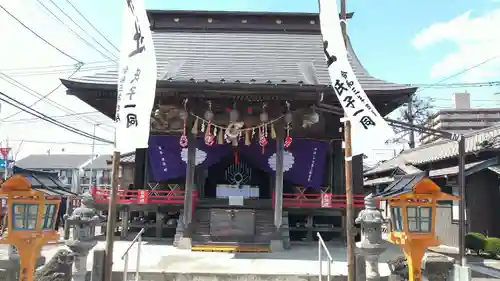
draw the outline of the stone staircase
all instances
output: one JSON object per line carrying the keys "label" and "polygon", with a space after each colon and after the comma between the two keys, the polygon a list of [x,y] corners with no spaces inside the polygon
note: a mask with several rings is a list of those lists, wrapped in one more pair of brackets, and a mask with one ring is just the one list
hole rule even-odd
{"label": "stone staircase", "polygon": [[[249,240],[241,241],[246,244],[269,244],[275,229],[274,222],[274,210],[255,210],[255,233]],[[199,208],[194,211],[192,224],[193,222],[192,245],[199,245],[213,243],[223,243],[210,235],[210,226],[211,208],[203,209]],[[284,211],[283,214],[282,239],[285,250],[286,249],[290,248],[290,238],[288,220],[288,212]],[[174,246],[177,246],[179,240],[182,236],[184,232],[184,226],[182,222],[183,214],[181,211],[174,238]]]}

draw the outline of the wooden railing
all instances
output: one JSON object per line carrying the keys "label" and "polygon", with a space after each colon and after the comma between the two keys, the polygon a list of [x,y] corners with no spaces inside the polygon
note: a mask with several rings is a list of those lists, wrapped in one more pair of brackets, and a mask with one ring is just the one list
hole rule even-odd
{"label": "wooden railing", "polygon": [[[117,196],[117,204],[154,204],[177,205],[183,205],[184,201],[184,190],[119,190]],[[294,193],[285,193],[283,196],[283,207],[312,208],[322,208],[345,209],[347,204],[345,194],[336,194],[328,193],[314,194],[304,193],[300,194]],[[108,203],[110,192],[109,188],[98,188],[91,189],[91,193],[97,203]],[[355,194],[353,197],[353,208],[364,208],[364,194]],[[198,195],[196,190],[193,191],[193,205],[196,205],[198,201]],[[273,208],[274,206],[274,192],[273,194]]]}
{"label": "wooden railing", "polygon": [[[117,204],[157,204],[180,205],[184,204],[184,190],[118,190],[117,197]],[[99,203],[108,203],[110,194],[110,189],[106,188],[93,188],[91,191],[92,197],[93,195],[95,201]],[[196,190],[194,190],[193,195],[193,201],[196,203],[198,199]]]}
{"label": "wooden railing", "polygon": [[[320,193],[322,194],[310,194],[284,193],[283,196],[283,207],[322,208],[330,208],[345,209],[347,204],[346,195],[344,194]],[[364,208],[364,199],[365,195],[361,194],[354,194],[353,197],[353,208]],[[275,196],[273,192],[273,208],[275,203],[274,196]]]}

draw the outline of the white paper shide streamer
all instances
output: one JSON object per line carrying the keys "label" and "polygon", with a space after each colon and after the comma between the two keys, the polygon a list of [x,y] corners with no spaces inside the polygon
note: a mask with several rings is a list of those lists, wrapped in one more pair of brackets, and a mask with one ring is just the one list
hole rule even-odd
{"label": "white paper shide streamer", "polygon": [[116,118],[116,150],[122,152],[128,152],[133,151],[137,148],[147,148],[150,130],[150,117],[154,102],[156,86],[157,71],[156,60],[151,31],[143,0],[125,0],[126,5],[124,9],[122,33],[122,43],[120,52],[119,73],[117,95]]}
{"label": "white paper shide streamer", "polygon": [[384,145],[386,140],[393,136],[394,132],[372,104],[358,81],[349,62],[344,40],[341,29],[338,8],[335,0],[320,0],[320,22],[329,74],[333,88],[351,124],[352,144],[352,149],[353,155],[356,155],[370,152],[374,148],[378,148]]}

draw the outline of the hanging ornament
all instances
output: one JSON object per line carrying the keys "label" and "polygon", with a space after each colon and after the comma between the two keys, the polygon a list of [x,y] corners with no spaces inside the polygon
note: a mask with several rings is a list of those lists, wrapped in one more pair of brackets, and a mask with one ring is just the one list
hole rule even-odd
{"label": "hanging ornament", "polygon": [[284,143],[284,148],[289,148],[291,145],[293,140],[288,134],[285,138]]}
{"label": "hanging ornament", "polygon": [[201,130],[202,133],[205,133],[206,128],[205,121],[202,121]]}
{"label": "hanging ornament", "polygon": [[271,139],[276,139],[277,135],[276,137],[276,131],[274,125],[275,124],[271,124]]}
{"label": "hanging ornament", "polygon": [[266,109],[267,104],[266,106],[265,102],[262,106],[262,111],[259,117],[262,125],[259,128],[259,145],[261,146],[262,152],[263,154],[264,152],[265,146],[266,146],[268,142],[267,137],[267,123],[269,119],[269,117],[265,109]]}
{"label": "hanging ornament", "polygon": [[226,140],[228,143],[232,143],[233,146],[237,146],[238,144],[238,136],[239,138],[241,128],[245,125],[244,124],[243,122],[236,122],[234,123],[230,123],[225,132]]}
{"label": "hanging ornament", "polygon": [[224,133],[223,129],[220,129],[218,134],[217,137],[217,144],[221,145],[222,143],[223,145],[224,137]]}
{"label": "hanging ornament", "polygon": [[214,140],[214,136],[211,132],[211,121],[209,121],[206,130],[204,140],[206,145],[208,146],[212,146],[214,144],[215,138]]}
{"label": "hanging ornament", "polygon": [[230,112],[230,114],[229,118],[230,122],[234,122],[233,123],[238,121],[239,119],[239,113],[236,107],[236,103],[233,103],[233,108]]}
{"label": "hanging ornament", "polygon": [[291,136],[290,137],[291,124],[293,121],[293,116],[290,110],[290,104],[287,100],[286,102],[286,112],[284,118],[284,120],[286,124],[286,136],[284,142],[284,146],[285,148],[289,148],[291,145],[293,140]]}
{"label": "hanging ornament", "polygon": [[265,123],[268,122],[269,118],[269,117],[265,109],[266,109],[267,105],[265,104],[263,104],[262,107],[262,111],[259,117],[260,117],[260,119],[261,123]]}
{"label": "hanging ornament", "polygon": [[199,118],[196,118],[193,125],[191,132],[192,134],[196,136],[198,133],[198,128]]}
{"label": "hanging ornament", "polygon": [[265,126],[262,126],[259,130],[259,145],[261,146],[262,154],[264,154],[265,148],[265,147],[268,143],[267,136],[267,134]]}
{"label": "hanging ornament", "polygon": [[212,121],[214,116],[214,113],[212,111],[212,105],[211,101],[208,101],[208,108],[206,112],[204,114],[204,119],[208,121]]}
{"label": "hanging ornament", "polygon": [[239,157],[237,147],[234,147],[234,154],[233,152],[234,156],[234,163],[235,165],[238,164],[239,160]]}
{"label": "hanging ornament", "polygon": [[245,133],[245,139],[244,143],[247,147],[248,146],[251,144],[250,138],[251,132],[248,130],[246,130]]}
{"label": "hanging ornament", "polygon": [[180,146],[184,148],[187,147],[188,143],[187,132],[187,124],[188,114],[186,109],[187,107],[187,99],[185,99],[184,102],[184,108],[183,110],[179,112],[179,116],[183,122],[183,131],[179,141]]}
{"label": "hanging ornament", "polygon": [[255,135],[256,131],[255,128],[252,128],[251,137],[251,139],[253,139]]}

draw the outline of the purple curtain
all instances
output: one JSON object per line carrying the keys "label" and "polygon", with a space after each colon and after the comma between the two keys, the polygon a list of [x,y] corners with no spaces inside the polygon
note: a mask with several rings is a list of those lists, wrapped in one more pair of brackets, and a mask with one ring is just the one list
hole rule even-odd
{"label": "purple curtain", "polygon": [[[156,181],[162,181],[185,176],[187,165],[187,148],[182,148],[179,143],[179,137],[175,136],[151,136],[149,140],[149,146],[148,150],[149,156],[149,162],[153,178]],[[214,145],[210,147],[205,145],[203,139],[197,139],[196,161],[195,162],[197,167],[207,168],[214,164],[218,163],[221,159],[231,151],[230,145]]]}
{"label": "purple curtain", "polygon": [[[292,182],[295,184],[315,188],[320,187],[323,183],[323,177],[328,149],[328,142],[312,140],[299,139],[295,139],[290,147],[284,151],[284,179]],[[162,181],[185,176],[186,170],[187,152],[187,148],[181,148],[179,144],[179,137],[173,136],[151,136],[149,143],[149,162],[153,179],[157,181]],[[253,143],[248,147],[242,144],[238,147],[238,151],[252,164],[258,168],[269,173],[275,173],[276,165],[276,141],[270,141],[263,153],[259,144]],[[197,139],[196,163],[196,167],[207,168],[217,163],[225,156],[232,151],[232,147],[228,144],[220,145],[215,144],[210,147],[205,145],[203,139]]]}
{"label": "purple curtain", "polygon": [[[323,177],[328,149],[328,142],[302,139],[294,139],[292,144],[284,153],[284,179],[305,187],[317,188],[323,186]],[[240,150],[252,164],[267,172],[275,173],[276,165],[276,142],[271,140],[262,153],[261,147],[257,144],[253,144]]]}

